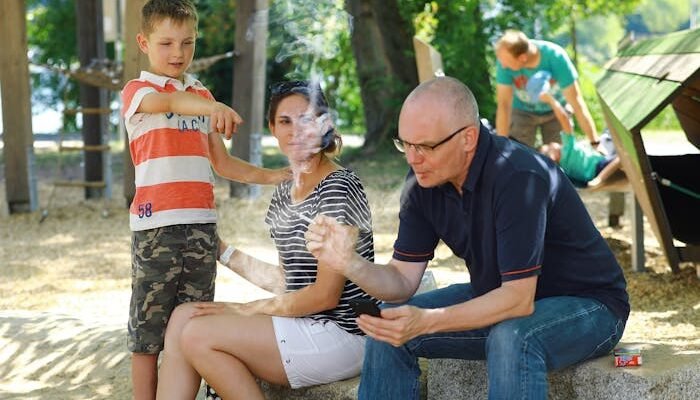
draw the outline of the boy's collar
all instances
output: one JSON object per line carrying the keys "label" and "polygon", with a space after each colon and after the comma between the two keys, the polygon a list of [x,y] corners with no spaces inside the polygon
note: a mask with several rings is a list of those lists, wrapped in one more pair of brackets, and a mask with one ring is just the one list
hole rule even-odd
{"label": "boy's collar", "polygon": [[171,83],[177,87],[182,90],[192,87],[202,88],[204,87],[199,80],[195,79],[192,75],[185,73],[184,76],[184,84],[177,79],[172,78],[167,76],[163,76],[152,73],[148,71],[141,71],[139,79],[153,83],[162,87],[165,87],[169,83]]}

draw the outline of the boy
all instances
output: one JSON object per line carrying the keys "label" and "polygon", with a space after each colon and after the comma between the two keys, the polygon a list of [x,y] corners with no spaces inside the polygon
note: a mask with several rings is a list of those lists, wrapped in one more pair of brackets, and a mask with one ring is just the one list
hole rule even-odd
{"label": "boy", "polygon": [[[545,84],[539,96],[542,101],[550,105],[557,119],[563,128],[561,134],[561,144],[554,142],[542,145],[539,149],[540,153],[545,154],[559,165],[566,174],[577,186],[582,185],[592,188],[599,186],[615,172],[620,168],[620,160],[606,134],[601,135],[601,139],[608,140],[609,146],[600,145],[596,150],[588,142],[576,142],[570,120],[566,112],[559,102],[548,92]],[[599,149],[608,150],[605,154],[598,150]]]}
{"label": "boy", "polygon": [[261,169],[228,154],[220,134],[229,139],[242,120],[233,109],[214,100],[210,92],[197,80],[185,73],[193,59],[198,19],[196,11],[190,0],[149,0],[142,9],[141,31],[137,36],[139,47],[149,58],[149,71],[142,71],[140,78],[127,83],[122,93],[125,125],[129,136],[129,145],[135,168],[136,193],[130,209],[130,226],[132,230],[132,293],[128,331],[128,347],[132,354],[132,380],[135,399],[154,399],[157,385],[157,357],[163,346],[164,331],[172,310],[183,301],[213,301],[217,251],[216,215],[210,162],[218,174],[237,181],[266,184],[274,184],[288,178],[288,171]]}

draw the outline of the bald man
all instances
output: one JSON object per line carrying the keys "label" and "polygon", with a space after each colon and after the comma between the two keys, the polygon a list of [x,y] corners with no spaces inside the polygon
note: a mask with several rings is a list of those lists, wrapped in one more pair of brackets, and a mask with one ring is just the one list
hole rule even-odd
{"label": "bald man", "polygon": [[[630,310],[624,276],[613,254],[595,227],[573,186],[555,163],[521,144],[487,132],[479,123],[478,107],[470,90],[454,78],[442,77],[419,85],[405,100],[399,119],[399,137],[394,141],[410,166],[401,197],[400,222],[392,259],[385,265],[372,264],[355,253],[356,231],[320,215],[307,231],[308,248],[321,264],[347,277],[371,295],[386,302],[380,318],[362,314],[357,325],[369,336],[359,391],[359,399],[418,399],[419,357],[436,358],[486,359],[488,365],[489,399],[547,399],[547,371],[609,353],[620,339]],[[466,264],[471,283],[451,285],[413,297],[440,239]]]}

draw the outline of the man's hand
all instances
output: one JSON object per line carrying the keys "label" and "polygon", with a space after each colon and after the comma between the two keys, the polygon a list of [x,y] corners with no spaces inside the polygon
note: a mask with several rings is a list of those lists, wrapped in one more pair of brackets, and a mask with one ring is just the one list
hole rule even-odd
{"label": "man's hand", "polygon": [[210,114],[210,128],[212,132],[223,134],[226,139],[231,139],[232,135],[237,131],[237,126],[243,122],[242,118],[237,113],[237,112],[230,107],[220,102],[213,103],[213,105]]}
{"label": "man's hand", "polygon": [[406,305],[401,307],[383,309],[381,312],[381,318],[374,317],[364,314],[357,318],[357,322],[360,329],[373,339],[385,342],[397,347],[418,336],[428,333],[427,329],[426,318],[432,310],[423,309],[412,306]]}
{"label": "man's hand", "polygon": [[307,242],[307,249],[318,259],[319,263],[331,269],[335,272],[345,275],[346,269],[350,264],[352,259],[356,253],[356,247],[359,231],[357,227],[341,224],[333,218],[322,215],[318,215],[310,225],[305,235]]}

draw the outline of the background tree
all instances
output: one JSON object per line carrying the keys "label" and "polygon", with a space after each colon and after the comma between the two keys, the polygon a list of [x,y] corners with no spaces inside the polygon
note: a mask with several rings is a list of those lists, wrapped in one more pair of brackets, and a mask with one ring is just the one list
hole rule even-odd
{"label": "background tree", "polygon": [[481,115],[493,121],[495,116],[495,104],[494,91],[491,82],[491,67],[494,57],[489,38],[489,32],[483,18],[484,12],[479,1],[471,0],[459,0],[446,2],[436,8],[437,26],[433,43],[437,50],[441,52],[445,71],[449,75],[455,77],[468,85],[473,92],[478,102]]}
{"label": "background tree", "polygon": [[690,0],[656,0],[654,1],[648,1],[641,3],[637,10],[649,31],[652,33],[663,33],[688,28],[688,23],[690,15]]}
{"label": "background tree", "polygon": [[368,155],[390,141],[395,132],[401,103],[410,90],[417,85],[417,73],[412,45],[413,27],[403,19],[398,10],[397,0],[348,0],[346,6],[353,19],[353,27],[351,39],[352,47],[356,62],[357,73],[364,110],[366,130],[363,152]]}
{"label": "background tree", "polygon": [[[28,11],[27,34],[29,53],[29,61],[35,65],[49,65],[64,69],[79,66],[78,58],[76,28],[77,24],[75,12],[75,0],[27,0]],[[67,79],[59,73],[42,68],[30,68],[32,83],[32,98],[33,112],[41,112],[49,109],[58,110],[59,104],[66,108],[76,108],[78,103],[78,83]],[[64,128],[71,131],[76,130],[75,116],[67,116]]]}

